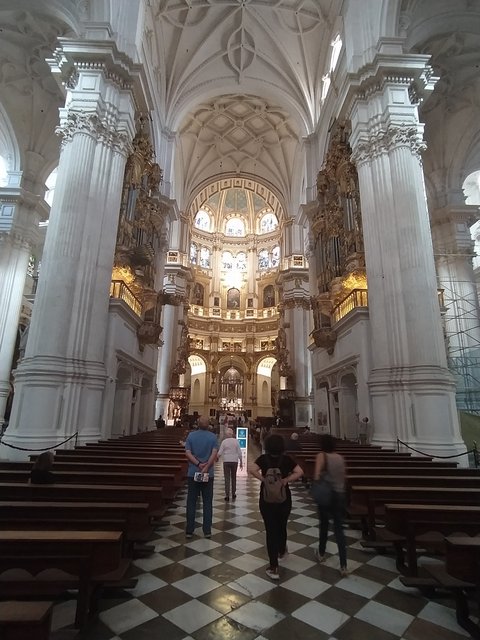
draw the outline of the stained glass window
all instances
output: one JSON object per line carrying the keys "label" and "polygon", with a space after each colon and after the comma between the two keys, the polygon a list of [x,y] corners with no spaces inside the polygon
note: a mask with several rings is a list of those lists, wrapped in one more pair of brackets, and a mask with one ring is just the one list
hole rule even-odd
{"label": "stained glass window", "polygon": [[197,228],[206,231],[210,231],[210,223],[211,225],[210,215],[205,211],[201,209],[198,212],[195,218],[194,225]]}
{"label": "stained glass window", "polygon": [[229,236],[234,236],[239,237],[245,235],[245,226],[244,221],[240,218],[232,218],[226,221],[225,234]]}
{"label": "stained glass window", "polygon": [[268,233],[273,231],[278,228],[278,222],[277,218],[273,212],[268,212],[261,218],[260,223],[260,233]]}

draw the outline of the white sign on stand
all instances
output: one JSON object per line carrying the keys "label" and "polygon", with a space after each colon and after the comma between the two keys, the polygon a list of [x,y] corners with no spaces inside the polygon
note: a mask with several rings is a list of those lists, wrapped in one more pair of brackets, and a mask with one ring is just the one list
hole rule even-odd
{"label": "white sign on stand", "polygon": [[241,449],[242,455],[242,461],[243,469],[238,469],[238,475],[243,476],[247,476],[247,465],[248,443],[248,427],[236,427],[236,437]]}

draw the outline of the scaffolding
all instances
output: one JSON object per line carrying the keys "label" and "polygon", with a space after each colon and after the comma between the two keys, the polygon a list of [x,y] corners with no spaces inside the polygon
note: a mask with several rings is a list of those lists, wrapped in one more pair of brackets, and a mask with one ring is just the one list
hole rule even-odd
{"label": "scaffolding", "polygon": [[[480,415],[480,317],[478,299],[478,295],[472,296],[472,281],[453,281],[449,283],[442,279],[443,298],[445,306],[441,309],[443,318],[447,355],[448,366],[455,378],[457,385],[456,397],[457,401],[457,407],[461,410]],[[469,295],[462,296],[461,291],[469,291]]]}

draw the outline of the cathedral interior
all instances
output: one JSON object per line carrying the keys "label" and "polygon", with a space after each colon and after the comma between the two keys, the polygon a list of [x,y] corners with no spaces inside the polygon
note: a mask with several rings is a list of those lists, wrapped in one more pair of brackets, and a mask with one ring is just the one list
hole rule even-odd
{"label": "cathedral interior", "polygon": [[186,416],[232,414],[250,421],[282,419],[282,423],[355,439],[364,416],[369,418],[372,442],[391,445],[399,440],[431,453],[464,453],[457,411],[480,411],[480,333],[475,257],[479,196],[477,1],[448,3],[392,1],[359,3],[328,0],[223,2],[74,1],[1,3],[2,43],[0,130],[1,181],[0,204],[1,259],[0,410],[12,446],[54,445],[75,433],[81,441],[147,430],[162,416],[169,425]]}
{"label": "cathedral interior", "polygon": [[1,258],[0,411],[10,444],[24,448],[53,445],[76,433],[80,442],[150,429],[161,416],[171,426],[186,416],[231,414],[249,421],[267,420],[355,439],[364,418],[368,416],[372,442],[382,445],[405,443],[431,453],[463,453],[457,410],[477,413],[480,409],[480,331],[475,258],[479,197],[477,2],[376,1],[360,3],[335,0],[217,1],[7,1],[1,2],[2,45],[0,121],[0,222]]}
{"label": "cathedral interior", "polygon": [[[480,415],[480,317],[478,292],[480,243],[480,0],[0,0],[0,459],[25,460],[30,452],[60,445],[69,447],[153,430],[161,417],[169,427],[205,414],[216,424],[226,413],[246,424],[278,424],[358,442],[361,431],[371,444],[403,451],[408,447],[433,456],[465,456],[467,449],[460,428],[460,412]],[[386,609],[391,593],[375,610],[382,622],[373,634],[339,632],[335,638],[457,638],[458,627],[428,629],[433,614],[427,609],[416,632],[401,636],[408,625],[390,626]],[[392,589],[389,562],[376,558],[365,572],[360,597],[371,598],[369,579]],[[144,638],[116,625],[113,611],[98,638]],[[163,548],[172,553],[178,543],[174,519]],[[252,492],[234,524],[246,528]],[[335,628],[315,626],[315,638],[334,638]],[[299,526],[315,514],[298,512]],[[338,611],[343,600],[338,594],[331,606]],[[299,534],[297,549],[306,547],[305,537]],[[402,620],[420,613],[406,608]],[[252,631],[241,638],[264,638]]]}

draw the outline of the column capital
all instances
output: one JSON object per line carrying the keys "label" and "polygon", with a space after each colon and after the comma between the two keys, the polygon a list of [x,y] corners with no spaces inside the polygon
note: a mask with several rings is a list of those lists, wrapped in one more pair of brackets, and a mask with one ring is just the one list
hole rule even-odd
{"label": "column capital", "polygon": [[89,135],[99,142],[101,142],[120,153],[126,157],[131,153],[132,147],[131,142],[132,138],[129,132],[117,129],[117,123],[109,122],[108,118],[101,118],[97,113],[88,113],[68,111],[67,109],[60,109],[60,124],[56,129],[56,133],[62,139],[62,147],[69,143],[77,133],[81,133]]}
{"label": "column capital", "polygon": [[386,128],[382,130],[372,132],[357,139],[353,149],[351,159],[357,165],[370,161],[396,148],[404,147],[409,148],[411,152],[421,160],[421,152],[426,149],[426,144],[423,139],[423,125],[395,124],[388,124]]}

